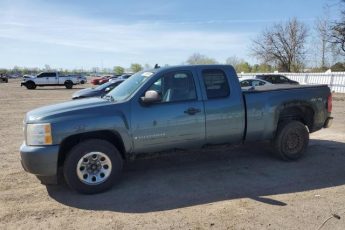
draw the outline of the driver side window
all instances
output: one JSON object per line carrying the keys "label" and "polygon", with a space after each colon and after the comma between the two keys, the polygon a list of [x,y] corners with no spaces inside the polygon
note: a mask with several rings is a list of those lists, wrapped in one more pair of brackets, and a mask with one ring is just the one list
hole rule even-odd
{"label": "driver side window", "polygon": [[49,77],[47,75],[47,73],[42,73],[38,75],[37,74],[37,78]]}
{"label": "driver side window", "polygon": [[158,92],[161,98],[161,103],[170,102],[174,102],[192,100],[196,100],[197,98],[196,93],[195,86],[192,73],[188,71],[178,71],[174,72],[171,72],[164,75],[154,83],[153,83],[149,89]]}

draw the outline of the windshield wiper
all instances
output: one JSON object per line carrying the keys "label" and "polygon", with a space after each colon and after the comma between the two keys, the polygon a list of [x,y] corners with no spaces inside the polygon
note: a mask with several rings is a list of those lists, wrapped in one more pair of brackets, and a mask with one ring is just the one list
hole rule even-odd
{"label": "windshield wiper", "polygon": [[103,98],[112,102],[116,101],[115,100],[113,96],[108,94],[102,97]]}

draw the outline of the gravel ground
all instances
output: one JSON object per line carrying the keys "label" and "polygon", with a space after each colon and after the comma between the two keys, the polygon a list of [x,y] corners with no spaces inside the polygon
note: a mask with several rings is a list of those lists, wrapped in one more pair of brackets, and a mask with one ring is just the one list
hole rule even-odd
{"label": "gravel ground", "polygon": [[65,185],[43,187],[33,175],[24,172],[20,164],[19,147],[23,140],[22,121],[26,112],[37,107],[63,101],[69,100],[71,96],[81,85],[71,90],[60,87],[45,87],[30,91],[20,87],[19,81],[12,80],[7,84],[0,84],[0,169],[0,229],[304,229],[345,229],[345,95],[335,94],[333,102],[333,115],[335,119],[332,127],[312,134],[308,154],[298,162],[283,162],[269,154],[269,146],[264,143],[255,143],[243,146],[226,146],[199,151],[174,153],[151,159],[144,158],[127,163],[120,183],[105,193],[94,195],[81,195],[69,190]]}

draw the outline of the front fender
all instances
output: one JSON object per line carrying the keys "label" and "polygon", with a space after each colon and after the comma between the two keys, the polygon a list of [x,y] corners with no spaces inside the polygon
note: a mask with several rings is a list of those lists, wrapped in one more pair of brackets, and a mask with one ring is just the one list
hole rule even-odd
{"label": "front fender", "polygon": [[87,114],[82,114],[79,116],[72,119],[62,119],[58,122],[52,123],[52,128],[53,144],[60,144],[68,137],[80,134],[99,131],[110,131],[120,136],[123,142],[124,147],[126,152],[130,152],[132,148],[133,144],[129,132],[129,125],[125,115],[120,112],[114,112],[110,114],[105,111],[103,114],[97,114],[93,115]]}

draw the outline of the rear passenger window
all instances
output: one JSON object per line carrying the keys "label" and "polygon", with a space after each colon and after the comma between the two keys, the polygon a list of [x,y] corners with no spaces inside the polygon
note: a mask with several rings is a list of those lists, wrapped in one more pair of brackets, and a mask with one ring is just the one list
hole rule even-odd
{"label": "rear passenger window", "polygon": [[221,70],[215,69],[209,69],[211,70],[206,70],[202,71],[202,74],[205,86],[208,99],[222,98],[228,96],[230,92],[228,83],[226,77],[225,73]]}
{"label": "rear passenger window", "polygon": [[288,81],[285,77],[281,76],[278,78],[280,78],[280,82],[283,83],[289,82]]}

